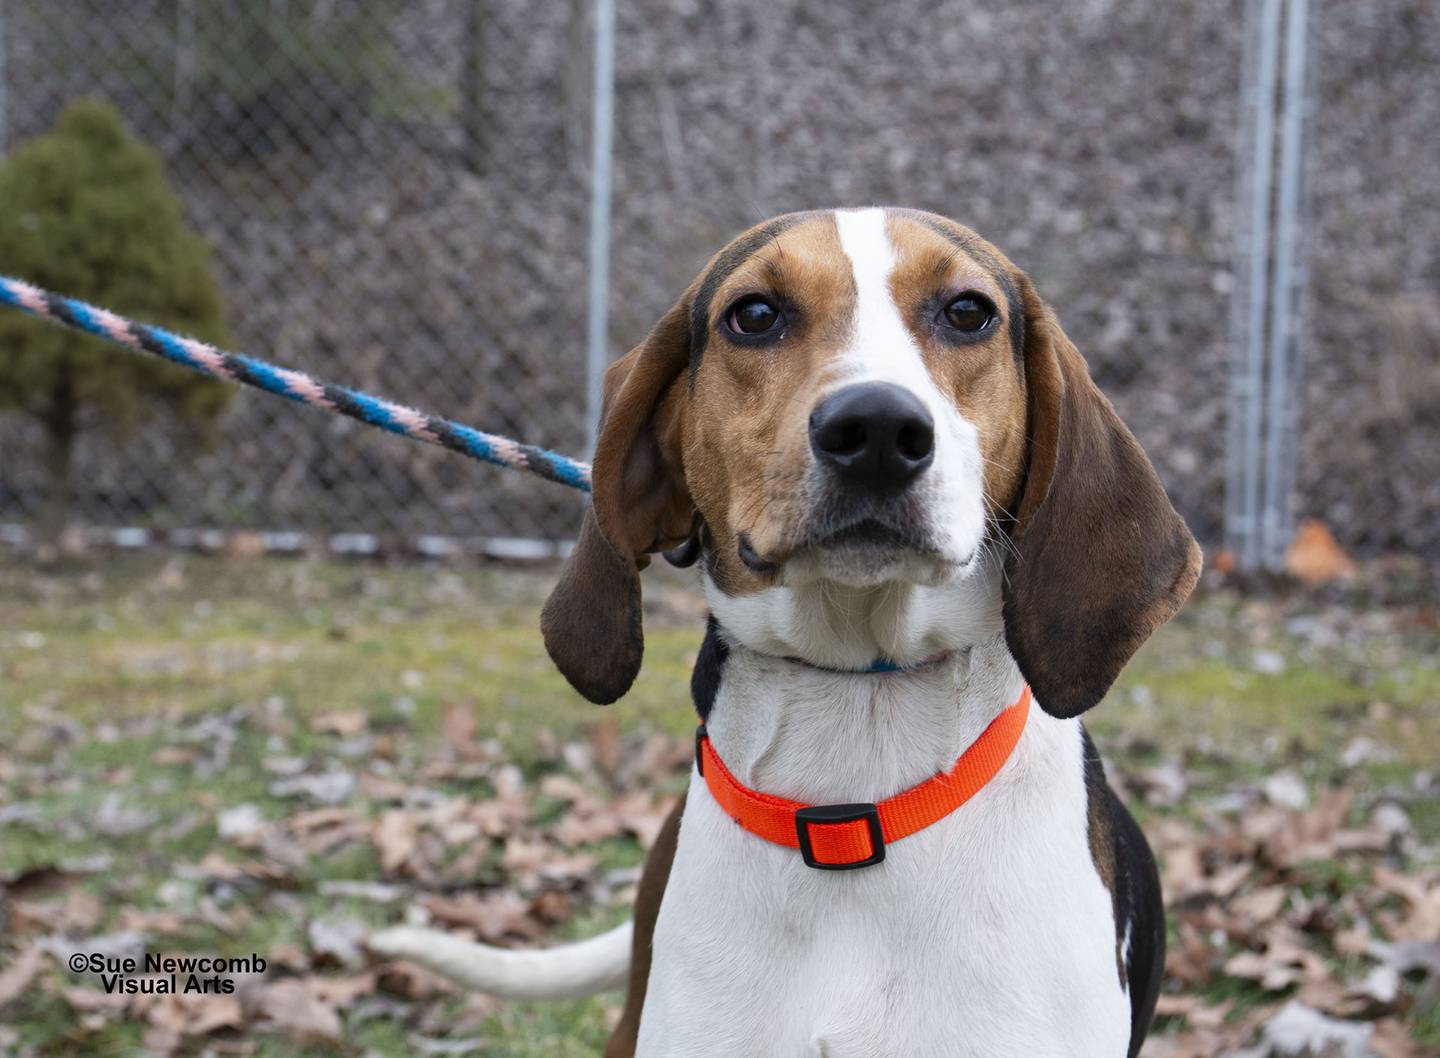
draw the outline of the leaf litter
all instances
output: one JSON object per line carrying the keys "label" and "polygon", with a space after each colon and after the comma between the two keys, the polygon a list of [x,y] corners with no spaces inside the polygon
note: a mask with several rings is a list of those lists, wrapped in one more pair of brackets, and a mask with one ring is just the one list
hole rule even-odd
{"label": "leaf litter", "polygon": [[[204,712],[112,718],[90,724],[28,702],[19,737],[0,744],[0,845],[18,834],[34,848],[27,862],[0,861],[0,1022],[21,1023],[47,1006],[67,1011],[66,1044],[78,1052],[119,1025],[138,1026],[146,1051],[158,1055],[249,1053],[270,1035],[344,1054],[354,1031],[378,1021],[399,1023],[412,1054],[487,1053],[503,1003],[462,993],[418,966],[376,959],[362,945],[368,931],[387,922],[419,922],[492,944],[529,947],[595,931],[626,916],[641,862],[689,773],[690,739],[625,729],[599,716],[578,739],[538,733],[533,758],[511,761],[463,699],[442,703],[435,732],[425,736],[403,705],[382,714],[341,707],[295,719],[273,698]],[[1431,1058],[1440,1052],[1440,856],[1423,816],[1440,791],[1434,770],[1399,768],[1406,746],[1385,735],[1392,709],[1379,695],[1358,711],[1353,735],[1322,769],[1309,767],[1282,738],[1232,754],[1196,738],[1177,743],[1099,726],[1112,780],[1136,811],[1161,863],[1171,938],[1157,1022],[1142,1054],[1150,1058]],[[246,955],[265,958],[265,973],[234,975],[234,992],[196,995],[105,994],[95,976],[65,969],[70,952]],[[1230,617],[1246,631],[1235,665],[1269,651],[1258,678],[1297,668],[1284,643],[1342,643],[1374,633],[1374,618],[1352,605],[1309,606],[1230,600]],[[1427,627],[1428,601],[1389,618]],[[27,1053],[14,1037],[2,1037],[0,1054]],[[1133,686],[1126,691],[1143,708],[1150,691]],[[103,788],[99,777],[119,775],[124,787]],[[604,999],[612,1020],[619,996]]]}

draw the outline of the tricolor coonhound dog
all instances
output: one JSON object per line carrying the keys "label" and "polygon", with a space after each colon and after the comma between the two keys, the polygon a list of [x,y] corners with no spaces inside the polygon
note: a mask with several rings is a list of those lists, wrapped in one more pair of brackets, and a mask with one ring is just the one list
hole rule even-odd
{"label": "tricolor coonhound dog", "polygon": [[693,782],[648,857],[631,926],[551,951],[503,952],[422,929],[390,929],[371,943],[497,995],[581,995],[628,982],[628,1001],[605,1055],[819,1058],[1135,1056],[1148,1029],[1160,983],[1165,933],[1156,867],[1140,830],[1112,792],[1078,715],[1096,704],[1140,644],[1181,606],[1199,576],[1200,552],[1140,447],[1090,378],[1083,360],[1025,274],[968,228],[924,212],[873,208],[784,215],[749,230],[716,255],[640,346],[608,369],[604,420],[594,459],[592,505],[541,622],[555,664],[585,698],[607,704],[626,693],[642,664],[641,570],[655,551],[698,564],[711,616],[691,684],[701,727]]}

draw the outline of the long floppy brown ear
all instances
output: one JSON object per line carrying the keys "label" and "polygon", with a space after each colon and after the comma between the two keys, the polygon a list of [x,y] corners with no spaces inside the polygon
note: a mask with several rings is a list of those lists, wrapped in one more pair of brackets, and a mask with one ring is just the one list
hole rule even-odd
{"label": "long floppy brown ear", "polygon": [[689,299],[687,295],[660,320],[644,342],[607,369],[601,427],[592,466],[592,495],[576,545],[542,611],[541,626],[546,648],[555,665],[577,691],[592,702],[606,705],[625,695],[639,672],[644,651],[639,570],[648,564],[650,552],[676,547],[690,535],[695,507],[685,487],[682,460],[682,431],[688,391],[682,379],[689,360]]}
{"label": "long floppy brown ear", "polygon": [[1024,278],[1024,367],[1028,391],[1029,457],[1007,561],[1003,612],[1007,643],[1042,707],[1056,717],[1071,718],[1098,703],[1129,659],[1154,630],[1174,615],[1191,591],[1200,573],[1201,553],[1183,520],[1177,515],[1145,453],[1090,377],[1082,357]]}

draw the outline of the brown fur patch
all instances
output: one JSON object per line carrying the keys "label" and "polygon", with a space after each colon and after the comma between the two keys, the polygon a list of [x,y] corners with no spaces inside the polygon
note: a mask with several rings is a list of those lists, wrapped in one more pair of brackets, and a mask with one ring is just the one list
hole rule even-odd
{"label": "brown fur patch", "polygon": [[685,801],[683,795],[665,820],[657,840],[648,853],[638,888],[634,911],[634,927],[627,995],[622,1015],[606,1046],[603,1058],[633,1058],[650,972],[654,930],[676,851]]}
{"label": "brown fur patch", "polygon": [[[739,534],[744,533],[759,556],[779,555],[792,545],[790,535],[802,516],[802,476],[809,459],[808,417],[812,408],[834,378],[832,365],[847,335],[855,303],[853,277],[831,214],[817,214],[792,225],[759,246],[751,256],[735,266],[713,294],[708,346],[695,378],[696,400],[686,426],[684,460],[690,492],[709,530],[713,548],[711,573],[720,589],[735,595],[764,588],[773,578],[746,566],[737,555]],[[738,341],[728,335],[722,323],[727,308],[746,295],[763,295],[779,304],[786,317],[784,337],[768,345]]]}

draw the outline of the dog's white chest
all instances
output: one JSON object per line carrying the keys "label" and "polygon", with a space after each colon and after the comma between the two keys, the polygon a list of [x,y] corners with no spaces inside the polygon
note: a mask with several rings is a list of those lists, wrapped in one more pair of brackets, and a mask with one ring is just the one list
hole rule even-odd
{"label": "dog's white chest", "polygon": [[1045,1056],[1119,1058],[1125,1054],[1130,1032],[1129,1003],[1118,973],[1112,903],[1089,857],[1079,724],[1036,715],[1012,759],[986,789],[943,821],[890,847],[884,864],[848,873],[822,872],[806,867],[797,854],[744,832],[719,810],[702,781],[691,784],[676,856],[659,919],[637,1054],[642,1057],[752,1055],[779,1058],[891,1058]]}

